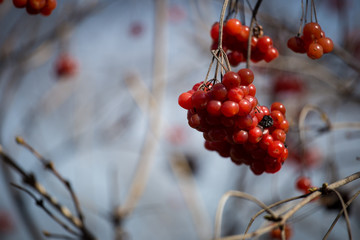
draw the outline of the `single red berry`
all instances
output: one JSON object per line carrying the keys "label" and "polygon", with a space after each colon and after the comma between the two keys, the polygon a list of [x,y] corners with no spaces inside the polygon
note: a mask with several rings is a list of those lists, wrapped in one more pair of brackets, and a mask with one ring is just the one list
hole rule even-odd
{"label": "single red berry", "polygon": [[328,53],[332,51],[334,46],[333,41],[332,42],[331,38],[323,37],[325,38],[322,38],[318,39],[318,44],[320,44],[321,45],[323,49],[323,53]]}
{"label": "single red berry", "polygon": [[299,191],[300,190],[304,192],[307,192],[308,190],[312,185],[311,180],[307,177],[302,176],[298,178],[296,182],[296,187]]}
{"label": "single red berry", "polygon": [[247,86],[241,85],[240,88],[243,92],[245,97],[247,95],[249,94],[249,87]]}
{"label": "single red berry", "polygon": [[282,155],[281,154],[280,161],[281,163],[285,163],[284,162],[288,157],[288,155],[289,153],[287,148],[285,148]]}
{"label": "single red berry", "polygon": [[202,90],[197,90],[199,91],[194,92],[191,98],[192,100],[192,105],[197,109],[202,109],[206,107],[208,100],[208,98],[206,92]]}
{"label": "single red berry", "polygon": [[55,68],[57,76],[60,77],[70,77],[75,75],[78,69],[78,65],[77,61],[70,55],[68,54],[63,54],[59,56],[56,62]]}
{"label": "single red berry", "polygon": [[309,58],[314,59],[318,59],[322,57],[323,53],[323,48],[320,44],[316,43],[311,43],[309,46],[308,51],[307,49],[307,54]]}
{"label": "single red berry", "polygon": [[225,101],[222,105],[221,107],[221,111],[223,115],[227,117],[231,117],[235,115],[239,112],[239,104],[233,101]]}
{"label": "single red berry", "polygon": [[259,38],[258,37],[257,47],[261,52],[266,53],[271,46],[272,48],[273,43],[272,39],[268,36],[263,36]]}
{"label": "single red berry", "polygon": [[267,156],[264,161],[265,163],[265,172],[269,173],[273,173],[272,174],[277,172],[281,169],[282,165],[279,160],[278,158],[275,158]]}
{"label": "single red berry", "polygon": [[255,97],[256,93],[256,89],[255,85],[251,83],[251,84],[248,85],[249,93],[249,95]]}
{"label": "single red berry", "polygon": [[240,75],[235,72],[230,71],[226,73],[225,73],[222,80],[222,83],[228,90],[233,88],[238,87],[240,86],[241,80]]}
{"label": "single red berry", "polygon": [[269,109],[265,106],[259,106],[259,107],[262,111],[264,114],[265,115],[270,115],[270,113]]}
{"label": "single red berry", "polygon": [[237,19],[233,18],[235,19],[229,19],[226,23],[224,27],[224,31],[230,35],[234,36],[241,32],[242,27],[241,22]]}
{"label": "single red berry", "polygon": [[251,107],[252,109],[256,107],[258,103],[258,102],[257,98],[250,95],[246,95],[248,96],[245,96],[245,100],[246,99],[251,103]]}
{"label": "single red berry", "polygon": [[214,96],[215,99],[221,101],[225,100],[227,98],[227,94],[228,92],[224,84],[220,83],[216,83],[212,88],[211,91]]}
{"label": "single red berry", "polygon": [[212,142],[213,141],[224,141],[224,140],[227,135],[227,133],[225,129],[223,128],[213,128],[209,130],[208,135]]}
{"label": "single red berry", "polygon": [[272,136],[274,140],[278,140],[284,143],[286,139],[286,133],[281,129],[276,129],[272,132]]}
{"label": "single red berry", "polygon": [[285,148],[284,144],[280,141],[276,140],[277,141],[272,141],[274,142],[270,145],[269,145],[267,150],[269,155],[272,157],[277,158],[281,157],[282,154]]}
{"label": "single red berry", "polygon": [[247,99],[243,99],[239,102],[238,106],[239,104],[239,110],[238,115],[240,116],[244,116],[250,113],[252,109],[251,104]]}
{"label": "single red berry", "polygon": [[[277,240],[281,240],[282,238],[281,234],[281,230],[280,228],[277,228],[273,229],[270,233],[272,239]],[[284,229],[285,233],[285,240],[289,240],[290,239],[292,235],[292,231],[291,227],[287,224],[286,224]]]}
{"label": "single red berry", "polygon": [[267,62],[270,62],[279,56],[279,54],[278,50],[274,47],[272,47],[268,48],[268,49],[264,56],[264,60]]}
{"label": "single red berry", "polygon": [[221,101],[215,100],[210,100],[207,104],[207,112],[212,115],[215,116],[220,116],[221,114],[221,110],[220,110],[222,105]]}
{"label": "single red berry", "polygon": [[31,8],[35,9],[36,10],[41,10],[46,4],[46,0],[28,0],[28,4],[30,4]]}
{"label": "single red berry", "polygon": [[186,110],[193,108],[192,103],[192,95],[193,94],[187,92],[183,93],[179,96],[178,100],[178,104],[185,109],[188,109]]}
{"label": "single red berry", "polygon": [[243,143],[247,142],[248,138],[248,132],[244,130],[239,130],[241,131],[238,131],[233,134],[233,138],[234,142],[240,144],[245,144]]}
{"label": "single red berry", "polygon": [[295,36],[289,39],[287,43],[288,48],[297,53],[306,53],[305,43],[304,42],[302,38]]}
{"label": "single red berry", "polygon": [[274,125],[280,123],[284,120],[284,115],[278,110],[274,110],[273,112],[272,110],[270,116],[272,117]]}
{"label": "single red berry", "polygon": [[46,4],[41,10],[41,14],[45,16],[49,16],[56,7],[57,5],[57,1],[55,0],[47,0],[46,3]]}
{"label": "single red berry", "polygon": [[257,143],[261,140],[263,132],[259,127],[255,127],[249,130],[249,136],[248,141],[251,143]]}
{"label": "single red berry", "polygon": [[238,87],[234,88],[233,88],[228,91],[228,96],[227,96],[229,100],[236,102],[240,102],[240,100],[242,100],[244,96],[244,94],[242,90]]}
{"label": "single red berry", "polygon": [[270,144],[271,145],[273,142],[273,137],[269,134],[264,134],[263,132],[263,136],[260,142],[259,143],[259,147],[264,150],[267,150]]}
{"label": "single red berry", "polygon": [[276,102],[272,103],[271,107],[271,111],[273,111],[277,110],[280,111],[285,117],[286,110],[285,106],[281,103],[279,102]]}
{"label": "single red berry", "polygon": [[303,29],[303,33],[304,39],[313,40],[315,40],[321,38],[321,33],[322,31],[320,25],[314,22],[310,22],[305,25]]}
{"label": "single red berry", "polygon": [[254,79],[254,75],[252,71],[253,70],[251,70],[247,68],[243,68],[238,71],[238,73],[241,79],[241,85],[243,85],[247,86],[252,83]]}
{"label": "single red berry", "polygon": [[17,8],[25,8],[27,4],[28,0],[13,0],[13,5]]}
{"label": "single red berry", "polygon": [[217,22],[215,22],[212,27],[210,33],[211,38],[215,41],[218,41],[219,35],[219,23]]}
{"label": "single red berry", "polygon": [[255,111],[255,115],[257,118],[259,122],[263,119],[264,115],[264,113],[260,108],[256,107],[254,111]]}
{"label": "single red berry", "polygon": [[250,115],[246,115],[244,116],[238,117],[236,120],[235,125],[237,128],[245,130],[251,129],[253,124],[253,120],[251,116]]}
{"label": "single red berry", "polygon": [[236,36],[238,41],[239,40],[241,42],[245,42],[247,41],[249,37],[249,33],[250,31],[248,26],[245,26],[243,25],[240,30],[240,31]]}
{"label": "single red berry", "polygon": [[261,175],[265,170],[265,168],[262,162],[258,161],[253,161],[250,166],[250,168],[255,175]]}

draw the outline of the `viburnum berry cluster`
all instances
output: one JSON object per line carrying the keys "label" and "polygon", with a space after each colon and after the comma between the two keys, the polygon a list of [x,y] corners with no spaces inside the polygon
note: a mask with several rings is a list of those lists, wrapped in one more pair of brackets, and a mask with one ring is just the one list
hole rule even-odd
{"label": "viburnum berry cluster", "polygon": [[178,100],[179,105],[188,110],[187,119],[190,126],[203,133],[205,141],[205,148],[211,151],[216,151],[224,158],[230,157],[233,162],[238,165],[243,164],[249,165],[254,174],[259,175],[264,172],[269,173],[274,173],[280,170],[288,155],[288,151],[285,144],[286,136],[289,126],[285,116],[286,109],[284,105],[278,102],[272,104],[270,110],[265,106],[260,106],[256,97],[256,88],[253,83],[254,75],[250,69],[244,68],[236,72],[230,71],[224,74],[222,82],[210,81],[203,83],[201,82],[194,85],[192,89],[180,95]]}
{"label": "viburnum berry cluster", "polygon": [[13,3],[16,8],[26,8],[27,13],[32,15],[41,14],[45,16],[49,16],[56,7],[57,5],[57,0],[13,0]]}
{"label": "viburnum berry cluster", "polygon": [[[223,39],[222,46],[224,50],[227,54],[229,61],[232,66],[238,66],[241,62],[245,62],[247,54],[248,48],[248,41],[250,30],[248,26],[241,24],[240,20],[233,18],[227,21],[224,26]],[[262,31],[255,31],[251,39],[251,60],[254,62],[258,62],[262,60],[269,62],[278,57],[279,54],[277,49],[273,45],[272,39],[268,36],[263,35]],[[211,48],[212,50],[216,50],[218,46],[219,36],[219,28],[220,26],[219,22],[213,23],[210,33],[211,37],[213,41]]]}
{"label": "viburnum berry cluster", "polygon": [[332,39],[328,37],[326,37],[324,32],[319,24],[314,22],[310,22],[305,25],[303,29],[303,35],[299,36],[295,36],[290,38],[287,43],[288,48],[297,53],[307,53],[307,56],[312,59],[320,59],[323,55],[332,51],[334,46]]}

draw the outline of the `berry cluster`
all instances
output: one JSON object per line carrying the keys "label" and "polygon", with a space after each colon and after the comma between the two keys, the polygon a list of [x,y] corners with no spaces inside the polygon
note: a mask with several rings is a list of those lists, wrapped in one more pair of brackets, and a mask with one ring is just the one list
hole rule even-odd
{"label": "berry cluster", "polygon": [[[238,66],[241,62],[245,62],[246,60],[248,45],[248,41],[250,29],[248,26],[242,25],[238,19],[229,19],[224,26],[223,37],[223,41],[222,45],[224,50],[227,54],[229,61],[232,66]],[[279,54],[277,49],[273,45],[272,39],[268,36],[262,36],[262,31],[254,33],[251,39],[251,60],[254,62],[258,62],[262,60],[269,62],[276,58]],[[211,49],[215,51],[218,47],[219,29],[219,23],[215,22],[212,27],[210,33],[213,43]]]}
{"label": "berry cluster", "polygon": [[41,13],[41,14],[45,16],[49,16],[56,7],[57,5],[57,0],[13,0],[13,3],[16,8],[26,8],[27,13],[33,15]]}
{"label": "berry cluster", "polygon": [[325,37],[325,33],[322,30],[319,24],[314,22],[310,22],[305,25],[303,29],[303,36],[295,36],[290,38],[287,43],[288,48],[297,53],[307,53],[307,56],[312,59],[318,59],[322,57],[322,55],[328,53],[332,51],[334,46],[331,38]]}
{"label": "berry cluster", "polygon": [[283,104],[276,102],[272,104],[270,110],[264,106],[259,106],[256,96],[256,87],[252,83],[254,79],[253,72],[249,69],[244,69],[240,69],[237,73],[232,71],[225,73],[221,83],[198,83],[194,85],[192,89],[180,95],[178,101],[179,105],[189,111],[187,116],[189,125],[202,133],[205,140],[205,148],[212,151],[216,151],[223,157],[230,157],[233,162],[238,165],[243,164],[249,165],[254,174],[259,175],[265,172],[270,173],[274,173],[280,170],[283,163],[288,155],[288,151],[284,144],[289,126],[288,122],[285,117],[286,110]]}

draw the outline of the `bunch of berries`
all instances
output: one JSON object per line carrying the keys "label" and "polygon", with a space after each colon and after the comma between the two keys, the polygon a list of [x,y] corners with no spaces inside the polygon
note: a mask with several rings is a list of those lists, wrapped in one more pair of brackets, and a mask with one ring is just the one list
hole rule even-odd
{"label": "bunch of berries", "polygon": [[27,13],[33,15],[41,13],[41,14],[45,16],[49,16],[56,7],[57,5],[57,0],[13,0],[13,3],[16,8],[26,8]]}
{"label": "bunch of berries", "polygon": [[195,84],[192,89],[180,95],[178,101],[179,105],[188,110],[188,124],[202,133],[205,140],[205,148],[211,151],[216,151],[224,158],[230,157],[233,162],[238,165],[243,164],[249,165],[254,174],[259,175],[265,172],[270,173],[274,173],[280,170],[288,155],[288,151],[284,143],[289,126],[288,122],[285,117],[286,110],[283,104],[276,102],[272,104],[270,110],[264,106],[259,106],[256,96],[256,87],[252,83],[254,79],[253,72],[249,69],[239,69],[238,73],[230,71],[224,74],[223,78],[221,83],[211,82]]}
{"label": "bunch of berries", "polygon": [[295,36],[290,38],[287,43],[288,48],[297,53],[307,53],[307,56],[312,59],[318,59],[322,57],[322,55],[328,53],[332,51],[334,46],[331,38],[326,37],[319,24],[314,22],[310,22],[305,25],[303,29],[303,36]]}
{"label": "bunch of berries", "polygon": [[[248,41],[250,29],[248,26],[242,25],[238,19],[230,19],[224,24],[223,39],[223,49],[227,54],[230,64],[235,67],[241,63],[246,61],[247,52],[248,48]],[[255,31],[251,39],[251,60],[254,62],[258,62],[262,60],[269,62],[276,58],[279,54],[277,49],[273,45],[272,39],[268,36],[262,35],[262,31]],[[219,33],[219,23],[217,22],[213,24],[210,33],[211,37],[213,41],[211,49],[215,51],[218,47]]]}

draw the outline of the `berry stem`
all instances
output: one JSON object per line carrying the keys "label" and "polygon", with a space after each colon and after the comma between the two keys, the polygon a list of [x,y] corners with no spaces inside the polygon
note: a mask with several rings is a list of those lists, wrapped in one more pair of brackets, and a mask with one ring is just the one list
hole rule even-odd
{"label": "berry stem", "polygon": [[318,23],[316,12],[316,9],[314,0],[312,0],[312,8],[313,6],[314,15],[316,23]]}
{"label": "berry stem", "polygon": [[252,16],[251,20],[249,36],[248,41],[247,58],[246,64],[246,68],[249,68],[250,61],[251,55],[251,43],[252,35],[254,24],[256,20],[256,16],[259,8],[262,2],[262,0],[258,0],[252,12]]}
{"label": "berry stem", "polygon": [[218,48],[221,49],[222,49],[222,44],[223,32],[224,18],[226,10],[229,0],[224,0],[224,1],[221,12],[219,24],[220,24],[219,27],[219,43]]}

